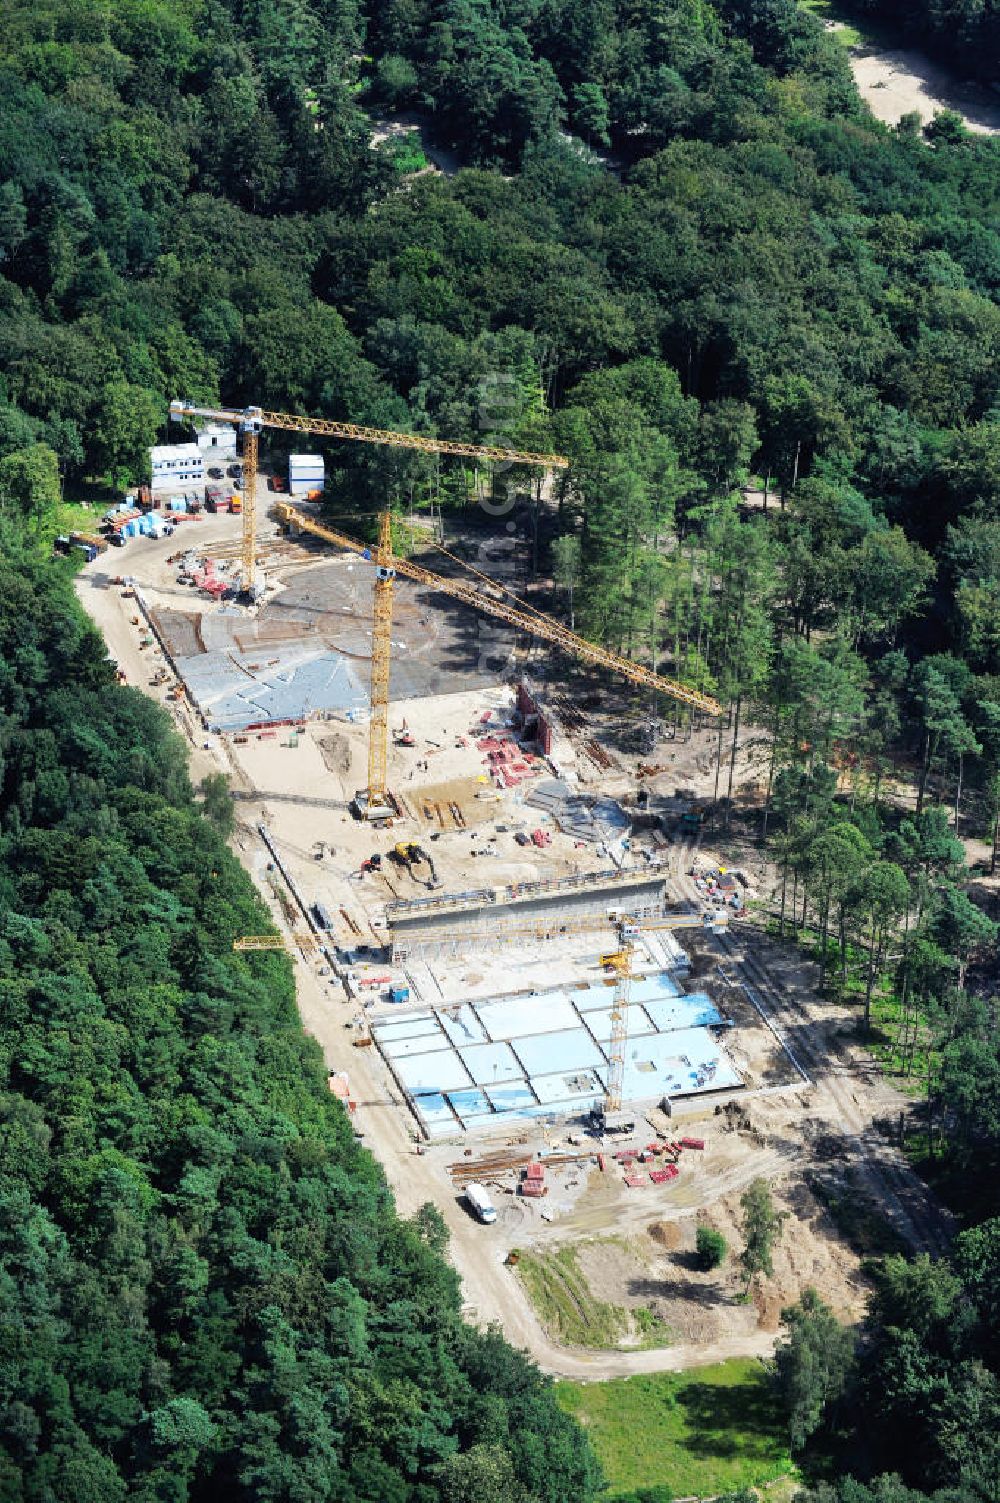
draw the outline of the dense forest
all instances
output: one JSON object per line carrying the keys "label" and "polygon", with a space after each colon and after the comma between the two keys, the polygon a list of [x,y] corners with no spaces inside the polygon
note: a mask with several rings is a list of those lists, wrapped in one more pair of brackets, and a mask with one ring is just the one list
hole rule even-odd
{"label": "dense forest", "polygon": [[[911,1503],[917,1489],[975,1501],[1000,1498],[1000,1034],[989,979],[995,939],[956,835],[980,837],[995,865],[1000,809],[1000,146],[947,114],[886,129],[864,111],[835,38],[785,0],[34,0],[10,0],[0,41],[0,573],[0,943],[3,1061],[0,1077],[0,1497],[18,1500],[265,1498],[399,1503],[588,1500],[600,1485],[589,1450],[536,1373],[497,1339],[465,1328],[434,1215],[399,1222],[376,1166],[357,1146],[298,1027],[285,962],[232,956],[232,935],[255,928],[253,891],[191,797],[180,746],[143,698],[118,686],[45,544],[60,495],[137,479],[173,394],[566,451],[574,467],[540,522],[539,565],[582,629],[716,693],[728,707],[717,745],[720,819],[747,817],[726,804],[741,727],[758,726],[769,748],[754,822],[782,873],[777,928],[810,947],[893,1068],[919,1087],[925,1108],[911,1146],[966,1224],[950,1265],[887,1261],[862,1347],[803,1401],[802,1373],[822,1369],[824,1311],[802,1310],[792,1325],[794,1434],[804,1447],[823,1433],[857,1481],[822,1484],[846,1503]],[[399,451],[330,452],[334,510],[468,500],[466,478]],[[988,3],[918,7],[931,33],[988,60],[997,18]],[[374,118],[413,111],[463,170],[411,173],[422,152],[373,139]]]}

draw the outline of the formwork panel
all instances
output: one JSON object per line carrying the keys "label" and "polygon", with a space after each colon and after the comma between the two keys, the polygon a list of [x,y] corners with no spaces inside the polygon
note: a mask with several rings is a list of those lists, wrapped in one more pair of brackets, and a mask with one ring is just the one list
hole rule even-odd
{"label": "formwork panel", "polygon": [[448,1101],[441,1094],[428,1094],[416,1098],[416,1106],[427,1133],[430,1138],[445,1136],[458,1130],[459,1124]]}
{"label": "formwork panel", "polygon": [[522,1068],[508,1043],[487,1043],[459,1049],[458,1053],[473,1079],[480,1085],[488,1085],[516,1079],[523,1075]]}
{"label": "formwork panel", "polygon": [[709,996],[705,993],[693,993],[688,995],[668,998],[655,998],[645,1002],[645,1008],[659,1032],[664,1033],[700,1026],[705,1027],[719,1024],[722,1020],[721,1015]]}
{"label": "formwork panel", "polygon": [[430,1052],[392,1061],[397,1076],[406,1089],[415,1096],[430,1095],[468,1088],[474,1084],[459,1056],[451,1048]]}
{"label": "formwork panel", "polygon": [[562,1072],[551,1075],[533,1077],[532,1084],[540,1102],[548,1107],[564,1106],[566,1110],[578,1112],[586,1110],[603,1096],[603,1085],[597,1071],[588,1070],[577,1072]]}
{"label": "formwork panel", "polygon": [[472,1007],[467,1003],[463,1003],[459,1008],[440,1011],[440,1021],[451,1042],[457,1047],[486,1042],[488,1037],[486,1030]]}
{"label": "formwork panel", "polygon": [[453,1091],[448,1093],[448,1097],[454,1110],[465,1124],[492,1115],[488,1098],[480,1089],[470,1089],[461,1091]]}
{"label": "formwork panel", "polygon": [[559,989],[550,992],[505,998],[477,1005],[477,1012],[493,1041],[508,1040],[537,1033],[547,1033],[576,1026],[580,1020],[567,994]]}
{"label": "formwork panel", "polygon": [[622,1099],[639,1101],[668,1096],[674,1097],[741,1085],[741,1079],[711,1034],[701,1028],[689,1028],[655,1035],[629,1042],[626,1052]]}
{"label": "formwork panel", "polygon": [[634,976],[631,985],[631,994],[634,1000],[642,1003],[660,997],[678,997],[682,995],[682,988],[667,971],[659,971],[648,975]]}
{"label": "formwork panel", "polygon": [[607,1007],[614,990],[614,981],[609,979],[606,983],[585,987],[573,988],[567,992],[576,1009],[582,1013]]}
{"label": "formwork panel", "polygon": [[[598,1044],[607,1048],[610,1044],[612,1033],[612,1008],[609,1006],[601,1009],[592,1009],[584,1015],[584,1021]],[[643,1036],[657,1031],[644,1009],[630,1005],[628,1009],[628,1034],[630,1038]]]}
{"label": "formwork panel", "polygon": [[525,1079],[499,1086],[486,1088],[485,1093],[490,1102],[497,1112],[524,1113],[529,1114],[537,1105],[537,1099]]}
{"label": "formwork panel", "polygon": [[451,1050],[446,1039],[440,1029],[432,1034],[423,1034],[416,1037],[390,1039],[380,1038],[380,1046],[384,1054],[394,1063],[400,1060],[422,1054],[435,1053],[451,1054]]}
{"label": "formwork panel", "polygon": [[434,1014],[428,1013],[415,1017],[411,1017],[391,1022],[372,1023],[372,1030],[377,1036],[380,1043],[389,1043],[399,1040],[407,1039],[429,1034],[440,1036],[440,1029],[438,1021]]}
{"label": "formwork panel", "polygon": [[529,1078],[561,1071],[576,1072],[603,1064],[604,1056],[587,1030],[579,1025],[561,1032],[516,1039],[514,1044],[515,1050],[524,1067],[525,1073]]}

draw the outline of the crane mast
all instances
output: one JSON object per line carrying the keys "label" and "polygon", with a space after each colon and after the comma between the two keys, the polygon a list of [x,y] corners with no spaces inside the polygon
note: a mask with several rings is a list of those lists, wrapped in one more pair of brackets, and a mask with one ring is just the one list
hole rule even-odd
{"label": "crane mast", "polygon": [[369,735],[368,780],[363,800],[358,795],[358,812],[367,818],[377,818],[382,810],[391,813],[387,790],[388,719],[391,661],[391,627],[395,571],[392,556],[390,514],[384,511],[379,518],[379,543],[374,555],[375,575],[373,598],[373,629],[370,686],[371,717]]}
{"label": "crane mast", "polygon": [[[470,583],[440,576],[411,560],[392,555],[392,564],[396,574],[452,597],[478,611],[493,616],[518,629],[542,639],[595,666],[607,668],[636,684],[651,688],[707,714],[718,717],[723,711],[715,699],[632,661],[620,654],[590,642],[544,614],[509,604],[499,591],[493,593]],[[369,559],[375,557],[369,545],[314,520],[287,503],[281,502],[275,508],[277,516],[294,530],[304,531]]]}
{"label": "crane mast", "polygon": [[[393,582],[398,573],[458,599],[476,609],[548,641],[590,663],[617,671],[629,680],[661,692],[713,716],[722,712],[715,700],[583,639],[543,614],[511,606],[497,594],[485,592],[463,582],[447,580],[393,555],[389,514],[380,516],[379,539],[375,549],[312,521],[289,505],[278,505],[277,512],[286,523],[369,558],[375,566],[373,641],[371,671],[371,714],[367,787],[356,796],[354,807],[360,817],[377,820],[389,817],[394,812],[388,798],[387,771]],[[546,469],[569,467],[565,456],[474,444],[373,428],[339,421],[270,411],[254,406],[240,410],[195,405],[176,399],[170,403],[170,417],[180,422],[198,418],[233,424],[241,434],[244,473],[242,587],[252,600],[256,595],[256,493],[259,436],[264,427],[431,453],[530,465]]]}

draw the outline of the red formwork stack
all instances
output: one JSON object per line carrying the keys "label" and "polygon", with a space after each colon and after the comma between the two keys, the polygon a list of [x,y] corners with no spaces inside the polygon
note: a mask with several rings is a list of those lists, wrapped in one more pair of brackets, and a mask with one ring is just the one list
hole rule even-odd
{"label": "red formwork stack", "polygon": [[547,1194],[548,1190],[545,1184],[545,1165],[539,1162],[532,1162],[525,1168],[520,1188],[521,1196],[528,1198],[540,1198]]}

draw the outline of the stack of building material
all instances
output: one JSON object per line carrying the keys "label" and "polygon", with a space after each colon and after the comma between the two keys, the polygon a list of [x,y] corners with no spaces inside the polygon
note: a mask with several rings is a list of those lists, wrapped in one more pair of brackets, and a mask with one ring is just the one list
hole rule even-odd
{"label": "stack of building material", "polygon": [[668,1182],[678,1177],[679,1172],[676,1166],[672,1164],[668,1164],[660,1169],[651,1170],[649,1173],[649,1178],[652,1183],[658,1184]]}
{"label": "stack of building material", "polygon": [[541,1163],[536,1161],[529,1164],[525,1169],[520,1188],[521,1195],[530,1198],[539,1198],[545,1196],[548,1192],[545,1182],[545,1166]]}

